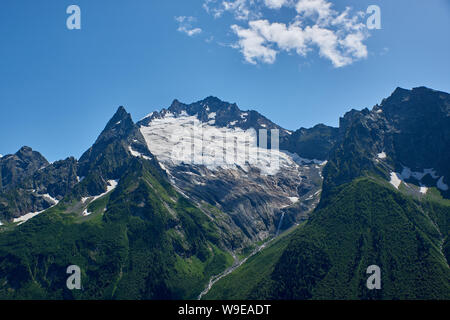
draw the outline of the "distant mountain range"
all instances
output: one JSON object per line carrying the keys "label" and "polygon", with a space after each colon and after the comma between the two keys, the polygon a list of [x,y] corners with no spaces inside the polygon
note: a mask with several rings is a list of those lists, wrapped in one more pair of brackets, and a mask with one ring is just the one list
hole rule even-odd
{"label": "distant mountain range", "polygon": [[[192,104],[183,104],[176,99],[169,108],[153,113],[136,123],[123,107],[119,108],[91,147],[78,160],[72,157],[51,164],[37,151],[25,146],[15,154],[0,157],[0,299],[193,299],[199,296],[213,299],[448,299],[450,295],[449,247],[450,185],[450,96],[446,93],[420,87],[409,90],[399,88],[372,109],[352,110],[340,119],[339,129],[320,124],[310,129],[286,130],[255,111],[243,111],[236,105],[211,97]],[[82,269],[83,289],[70,291],[66,286],[66,267],[75,264]],[[366,267],[377,264],[382,270],[382,290],[368,290]]]}

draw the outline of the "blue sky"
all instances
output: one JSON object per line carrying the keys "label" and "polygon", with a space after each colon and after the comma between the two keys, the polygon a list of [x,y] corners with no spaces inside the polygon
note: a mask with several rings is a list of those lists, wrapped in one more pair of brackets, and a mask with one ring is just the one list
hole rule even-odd
{"label": "blue sky", "polygon": [[[319,123],[337,126],[339,117],[352,108],[371,107],[386,97],[398,86],[408,88],[424,85],[442,91],[450,92],[450,2],[445,0],[420,1],[398,0],[343,0],[339,1],[315,0],[308,4],[306,0],[227,0],[106,1],[102,0],[2,0],[0,8],[0,154],[15,153],[23,144],[39,151],[51,161],[73,156],[78,157],[91,145],[119,105],[124,105],[136,121],[154,110],[168,107],[174,98],[188,103],[213,95],[230,102],[235,102],[243,109],[255,109],[288,130],[312,126]],[[316,26],[328,28],[339,40],[349,34],[342,25],[326,26],[315,9],[315,5],[330,9],[325,18],[335,19],[350,5],[347,18],[360,17],[351,23],[352,33],[362,35],[359,40],[330,53],[328,40],[303,31]],[[365,23],[367,17],[358,16],[359,11],[365,12],[369,5],[378,5],[381,10],[381,30],[360,30],[358,23]],[[66,7],[76,3],[81,9],[81,30],[68,30],[66,26]],[[297,41],[301,36],[305,36],[304,44]],[[298,1],[306,1],[301,8]]]}

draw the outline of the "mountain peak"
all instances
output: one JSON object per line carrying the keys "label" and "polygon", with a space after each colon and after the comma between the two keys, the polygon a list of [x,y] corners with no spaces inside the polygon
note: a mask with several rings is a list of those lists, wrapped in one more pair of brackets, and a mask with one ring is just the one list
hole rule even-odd
{"label": "mountain peak", "polygon": [[129,114],[123,106],[119,106],[114,116],[113,115],[113,119],[115,117],[122,119],[126,119],[125,118],[130,115]]}
{"label": "mountain peak", "polygon": [[213,96],[209,96],[202,100],[202,102],[221,103],[227,103],[217,97]]}
{"label": "mountain peak", "polygon": [[48,163],[46,159],[39,152],[35,151],[30,147],[26,146],[23,146],[17,151],[15,155],[20,159],[24,161],[29,161],[41,163],[43,165],[47,165]]}
{"label": "mountain peak", "polygon": [[120,106],[115,113],[106,126],[104,131],[109,130],[119,125],[124,125],[128,126],[133,125],[133,122],[131,116],[126,110],[123,106]]}
{"label": "mountain peak", "polygon": [[33,152],[32,148],[27,146],[24,146],[22,147],[18,150],[16,154],[19,155],[17,154],[22,154],[29,153]]}

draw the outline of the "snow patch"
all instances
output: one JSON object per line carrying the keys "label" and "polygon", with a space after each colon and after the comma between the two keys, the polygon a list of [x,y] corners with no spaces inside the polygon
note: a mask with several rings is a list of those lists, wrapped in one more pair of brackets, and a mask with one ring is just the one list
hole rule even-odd
{"label": "snow patch", "polygon": [[[108,180],[107,183],[107,188],[106,192],[96,196],[94,196],[90,202],[91,203],[106,195],[112,191],[117,187],[119,180]],[[91,214],[92,213],[87,211],[89,210],[86,208],[85,209],[83,212],[83,216],[87,216]],[[81,200],[83,204],[89,199],[92,197],[90,197],[83,197]]]}
{"label": "snow patch", "polygon": [[419,193],[426,194],[428,190],[428,188],[426,187],[421,185],[419,191],[421,192]]}
{"label": "snow patch", "polygon": [[107,183],[107,191],[97,196],[95,196],[91,202],[92,202],[104,196],[115,189],[116,188],[118,184],[118,180],[108,180]]}
{"label": "snow patch", "polygon": [[20,225],[33,218],[41,213],[45,211],[44,209],[43,211],[35,212],[26,214],[18,218],[13,219],[13,221],[14,223],[18,223]]}
{"label": "snow patch", "polygon": [[208,119],[215,119],[216,115],[216,112],[212,112],[208,114]]}
{"label": "snow patch", "polygon": [[27,213],[27,214],[21,216],[21,217],[13,219],[13,222],[16,223],[20,224],[24,223],[29,220],[47,210],[52,208],[58,204],[60,202],[59,201],[48,194],[44,194],[39,196],[46,198],[54,203],[53,204],[53,205],[46,209],[38,212]]}
{"label": "snow patch", "polygon": [[99,195],[91,197],[84,197],[81,199],[82,203],[85,203],[87,200],[92,198],[91,203],[102,197],[106,195],[117,187],[118,183],[119,180],[108,180],[107,183],[107,191]]}
{"label": "snow patch", "polygon": [[290,201],[294,204],[298,202],[299,200],[299,198],[297,197],[288,197]]}
{"label": "snow patch", "polygon": [[397,189],[398,189],[402,181],[398,174],[395,172],[391,172],[390,175],[390,183]]}
{"label": "snow patch", "polygon": [[268,175],[276,174],[280,167],[287,166],[291,167],[296,165],[291,156],[279,150],[262,148],[258,147],[256,130],[244,130],[240,128],[218,127],[212,126],[208,123],[203,123],[195,116],[183,116],[177,117],[167,116],[161,119],[153,119],[148,126],[141,126],[140,130],[144,137],[150,151],[162,162],[178,165],[182,163],[204,165],[210,170],[223,169],[236,169],[241,168],[245,170],[250,166],[259,168],[263,174]]}
{"label": "snow patch", "polygon": [[386,157],[387,157],[385,152],[384,151],[382,152],[377,154],[378,159],[386,159]]}
{"label": "snow patch", "polygon": [[48,194],[44,194],[43,196],[42,194],[43,197],[48,199],[52,201],[54,204],[55,205],[59,203],[59,199],[58,201],[57,199],[52,197]]}
{"label": "snow patch", "polygon": [[134,150],[133,150],[131,146],[129,146],[128,149],[130,152],[132,156],[140,158],[143,158],[147,160],[151,160],[153,158],[144,155]]}

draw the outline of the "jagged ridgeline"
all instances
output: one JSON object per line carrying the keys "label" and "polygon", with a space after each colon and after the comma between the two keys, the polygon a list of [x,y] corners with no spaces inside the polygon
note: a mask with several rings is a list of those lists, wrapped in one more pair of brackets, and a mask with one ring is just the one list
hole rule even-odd
{"label": "jagged ridgeline", "polygon": [[[10,229],[0,234],[0,297],[15,299],[70,299],[74,298],[91,299],[148,299],[193,298],[203,289],[206,279],[222,270],[231,263],[232,257],[223,250],[221,231],[205,214],[174,190],[156,161],[146,148],[141,150],[139,143],[144,140],[129,116],[122,107],[108,124],[92,148],[83,155],[78,163],[78,173],[85,175],[56,205],[19,226],[6,226]],[[66,286],[66,268],[70,265],[77,265],[82,269],[83,290],[69,291]],[[96,198],[89,195],[107,192],[108,181],[119,181],[116,188],[103,196]],[[147,158],[130,156],[127,150],[130,145],[136,150],[140,150]]]}
{"label": "jagged ridgeline", "polygon": [[[120,107],[92,146],[77,160],[73,158],[51,163],[36,151],[26,146],[15,154],[0,158],[1,177],[0,200],[0,298],[21,299],[194,299],[205,289],[210,278],[221,273],[256,247],[258,243],[266,241],[282,230],[303,220],[319,201],[321,161],[304,159],[289,153],[283,153],[281,171],[268,174],[264,163],[213,165],[181,162],[171,156],[171,150],[177,149],[175,138],[196,126],[201,126],[204,131],[241,137],[249,128],[270,130],[278,129],[283,140],[291,134],[254,111],[242,111],[235,105],[211,97],[188,106],[175,100],[169,109],[153,113],[135,124],[124,108]],[[82,290],[68,290],[66,268],[71,265],[78,265],[82,272]],[[260,154],[269,151],[261,149]]]}
{"label": "jagged ridgeline", "polygon": [[[136,123],[121,106],[92,146],[79,160],[72,158],[50,163],[40,154],[27,147],[0,159],[0,299],[191,299],[201,297],[211,299],[447,299],[450,295],[449,251],[450,181],[450,99],[448,94],[421,87],[412,90],[396,89],[393,94],[371,110],[350,111],[341,119],[339,129],[317,124],[314,128],[289,131],[275,124],[255,111],[243,111],[233,104],[211,97],[188,105],[175,100],[169,108],[153,113]],[[256,137],[258,159],[252,162],[237,157],[230,163],[212,161],[222,148],[242,152],[249,146],[241,143],[253,138],[248,129],[268,131],[269,149],[259,147],[260,137]],[[69,290],[66,285],[68,265],[78,265],[82,273],[82,290]],[[368,290],[366,268],[375,264],[381,269],[381,290]],[[193,159],[185,158],[178,151],[201,139],[204,150]],[[279,132],[280,151],[270,150],[271,129]],[[275,171],[268,161],[273,151],[279,155],[279,167]],[[228,137],[235,137],[232,145],[217,143]]]}
{"label": "jagged ridgeline", "polygon": [[[320,203],[304,227],[298,229],[289,236],[289,241],[284,240],[272,246],[282,249],[275,254],[271,248],[255,257],[236,272],[217,283],[206,298],[237,299],[450,299],[449,243],[450,205],[448,189],[450,162],[450,98],[448,94],[424,88],[416,88],[411,91],[399,88],[388,98],[371,110],[351,111],[341,120],[338,139],[331,152],[323,173],[324,179],[323,191]],[[365,284],[369,276],[366,272],[369,265],[378,265],[381,271],[381,290],[369,290]],[[255,274],[261,266],[266,276],[253,278],[253,284],[238,285],[246,275]]]}

